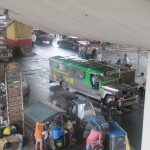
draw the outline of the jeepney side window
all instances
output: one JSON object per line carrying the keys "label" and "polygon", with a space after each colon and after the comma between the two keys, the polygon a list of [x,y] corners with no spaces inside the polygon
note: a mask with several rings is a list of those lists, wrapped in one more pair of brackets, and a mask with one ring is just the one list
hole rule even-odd
{"label": "jeepney side window", "polygon": [[78,71],[78,75],[80,78],[84,78],[84,72],[82,71]]}
{"label": "jeepney side window", "polygon": [[70,72],[70,67],[68,66],[66,66],[62,64],[58,64],[57,66],[57,70],[58,69],[65,72]]}
{"label": "jeepney side window", "polygon": [[81,78],[85,77],[84,76],[84,72],[80,70],[73,68],[72,67],[70,71],[71,73],[72,74],[73,74]]}
{"label": "jeepney side window", "polygon": [[57,62],[52,63],[54,64],[54,68],[58,69],[59,65]]}
{"label": "jeepney side window", "polygon": [[72,74],[76,74],[77,70],[75,68],[71,68],[71,72]]}
{"label": "jeepney side window", "polygon": [[65,69],[66,67],[64,65],[60,64],[59,65],[58,69],[62,71],[67,71]]}

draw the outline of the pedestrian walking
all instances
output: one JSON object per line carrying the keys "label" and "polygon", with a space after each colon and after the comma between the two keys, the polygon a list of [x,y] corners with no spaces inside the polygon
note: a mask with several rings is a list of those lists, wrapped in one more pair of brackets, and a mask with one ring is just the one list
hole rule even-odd
{"label": "pedestrian walking", "polygon": [[2,94],[6,92],[6,87],[3,81],[1,81],[0,84],[0,94]]}
{"label": "pedestrian walking", "polygon": [[97,52],[96,48],[93,48],[92,51],[92,57],[94,60],[97,56]]}
{"label": "pedestrian walking", "polygon": [[82,51],[82,57],[80,58],[86,59],[87,57],[87,49],[88,47],[86,45]]}
{"label": "pedestrian walking", "polygon": [[116,97],[114,96],[110,96],[108,99],[107,109],[108,111],[108,117],[109,121],[116,121],[116,112],[119,111],[121,115],[121,113],[122,113],[120,109],[117,100],[116,102]]}
{"label": "pedestrian walking", "polygon": [[91,59],[92,55],[92,50],[93,50],[91,46],[90,45],[87,49],[87,54],[86,59]]}
{"label": "pedestrian walking", "polygon": [[93,129],[92,129],[86,141],[86,150],[92,150],[94,146],[100,144],[98,145],[102,145],[102,139],[101,141],[102,137],[102,132],[101,131],[98,127]]}
{"label": "pedestrian walking", "polygon": [[143,99],[145,95],[145,90],[146,82],[146,78],[144,74],[145,73],[141,73],[139,80],[140,90],[140,97]]}
{"label": "pedestrian walking", "polygon": [[105,50],[105,47],[106,45],[103,41],[101,44],[102,50]]}
{"label": "pedestrian walking", "polygon": [[125,53],[123,58],[122,61],[122,65],[125,66],[128,64],[129,64],[129,59],[126,53]]}
{"label": "pedestrian walking", "polygon": [[94,89],[99,89],[99,81],[98,76],[94,74],[92,78],[92,84]]}
{"label": "pedestrian walking", "polygon": [[57,34],[54,34],[55,43],[57,40]]}
{"label": "pedestrian walking", "polygon": [[36,41],[36,36],[34,32],[32,32],[32,38],[31,36],[32,40],[32,47],[33,47]]}
{"label": "pedestrian walking", "polygon": [[102,61],[102,56],[100,51],[98,51],[97,57],[97,61]]}
{"label": "pedestrian walking", "polygon": [[36,140],[35,146],[35,150],[38,150],[38,143],[40,143],[40,150],[43,150],[43,146],[42,135],[43,127],[47,124],[43,123],[40,123],[36,122],[36,126],[34,135]]}

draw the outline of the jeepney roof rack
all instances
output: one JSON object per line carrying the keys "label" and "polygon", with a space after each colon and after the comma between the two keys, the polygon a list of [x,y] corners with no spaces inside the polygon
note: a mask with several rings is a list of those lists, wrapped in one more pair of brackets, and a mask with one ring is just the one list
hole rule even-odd
{"label": "jeepney roof rack", "polygon": [[83,67],[81,68],[88,71],[93,70],[92,72],[95,73],[93,72],[98,73],[103,73],[98,71],[100,71],[99,68],[104,68],[104,72],[105,72],[111,69],[114,70],[118,69],[116,67],[101,63],[98,63],[92,60],[89,61],[84,59],[78,58],[74,56],[53,56],[55,57],[51,57],[50,60],[53,61],[60,63],[63,61],[69,64],[70,66],[75,65],[77,65],[72,67],[77,67],[78,69],[82,69],[78,67]]}

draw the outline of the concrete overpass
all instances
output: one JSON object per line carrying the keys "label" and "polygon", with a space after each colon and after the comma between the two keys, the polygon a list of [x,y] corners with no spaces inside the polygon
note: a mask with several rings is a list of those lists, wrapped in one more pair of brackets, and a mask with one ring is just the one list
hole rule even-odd
{"label": "concrete overpass", "polygon": [[[149,51],[150,47],[150,33],[149,35],[150,27],[150,0],[110,0],[112,1],[104,0],[69,0],[0,0],[0,14],[4,13],[8,15],[10,19],[13,19],[23,23],[40,29],[47,32],[58,33],[66,35],[72,35],[82,37],[84,38],[110,42],[121,44],[125,44],[144,48]],[[150,123],[148,114],[150,111],[150,103],[149,99],[150,95],[150,79],[147,78],[147,82],[146,95],[144,116],[142,146],[141,150],[146,150],[149,145],[150,130],[149,129]],[[150,51],[149,54],[149,59],[147,69],[147,77],[149,77],[150,73]]]}

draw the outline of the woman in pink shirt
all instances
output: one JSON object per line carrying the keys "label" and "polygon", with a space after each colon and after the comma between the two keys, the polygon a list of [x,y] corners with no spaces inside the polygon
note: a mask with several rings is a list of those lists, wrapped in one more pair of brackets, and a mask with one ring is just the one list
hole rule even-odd
{"label": "woman in pink shirt", "polygon": [[96,143],[95,144],[96,140],[100,141],[97,143],[101,144],[102,132],[100,130],[96,130],[92,129],[86,141],[86,150],[92,150],[92,145],[93,147]]}

